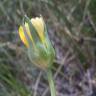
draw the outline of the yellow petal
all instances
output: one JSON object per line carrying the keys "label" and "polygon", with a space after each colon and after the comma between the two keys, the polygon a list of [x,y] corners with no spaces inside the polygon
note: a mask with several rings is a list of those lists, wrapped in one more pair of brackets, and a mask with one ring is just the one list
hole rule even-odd
{"label": "yellow petal", "polygon": [[31,40],[34,46],[34,43],[31,32],[30,31],[28,23],[25,22],[25,27],[29,37],[30,37]]}
{"label": "yellow petal", "polygon": [[34,18],[32,18],[31,21],[36,30],[37,31],[40,38],[42,42],[43,44],[45,39],[44,32],[44,22],[41,16],[40,18],[38,17]]}
{"label": "yellow petal", "polygon": [[21,25],[19,28],[19,35],[22,41],[25,45],[26,47],[30,47],[29,46],[28,42],[24,33],[23,27]]}

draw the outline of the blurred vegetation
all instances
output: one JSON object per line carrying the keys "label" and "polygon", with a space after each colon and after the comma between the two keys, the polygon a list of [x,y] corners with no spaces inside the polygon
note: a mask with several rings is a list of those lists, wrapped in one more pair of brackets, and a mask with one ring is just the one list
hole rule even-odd
{"label": "blurred vegetation", "polygon": [[96,25],[96,0],[1,0],[0,3],[0,96],[33,96],[46,96],[50,96],[46,79],[46,77],[41,70],[37,69],[32,65],[30,65],[30,62],[27,57],[26,50],[21,42],[17,31],[18,31],[18,27],[22,22],[23,17],[26,13],[30,18],[33,17],[38,16],[41,14],[46,22],[48,29],[49,35],[53,45],[56,51],[56,59],[54,62],[53,70],[54,74],[54,78],[56,81],[57,92],[57,96],[65,96],[63,95],[70,96],[95,96],[96,92],[96,79]]}

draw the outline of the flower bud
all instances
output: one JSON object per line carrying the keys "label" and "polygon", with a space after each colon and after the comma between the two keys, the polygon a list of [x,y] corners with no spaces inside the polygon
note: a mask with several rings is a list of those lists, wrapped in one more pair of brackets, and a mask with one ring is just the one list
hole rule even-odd
{"label": "flower bud", "polygon": [[19,35],[22,41],[27,48],[28,50],[28,54],[29,58],[33,64],[34,64],[38,67],[44,70],[49,69],[52,64],[55,57],[55,52],[53,47],[49,39],[47,32],[46,26],[42,17],[41,16],[39,17],[34,18],[30,19],[26,16],[24,17],[25,23],[19,27]]}

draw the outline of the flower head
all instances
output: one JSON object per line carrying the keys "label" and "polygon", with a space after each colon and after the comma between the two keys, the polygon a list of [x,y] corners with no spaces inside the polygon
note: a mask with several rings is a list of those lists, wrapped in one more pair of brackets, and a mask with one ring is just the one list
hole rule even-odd
{"label": "flower head", "polygon": [[46,26],[42,17],[41,16],[39,17],[34,18],[30,19],[26,16],[24,17],[25,23],[19,27],[19,34],[22,41],[27,48],[28,50],[28,54],[29,58],[32,62],[34,64],[42,69],[44,69],[48,68],[52,65],[55,55],[54,49],[48,37]]}

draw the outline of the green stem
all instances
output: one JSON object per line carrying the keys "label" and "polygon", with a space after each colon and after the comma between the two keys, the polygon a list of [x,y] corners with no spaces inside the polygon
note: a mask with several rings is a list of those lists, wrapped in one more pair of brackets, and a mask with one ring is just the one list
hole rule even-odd
{"label": "green stem", "polygon": [[51,70],[50,69],[47,71],[47,75],[50,88],[51,94],[51,96],[56,96],[56,91],[54,81],[53,79]]}

